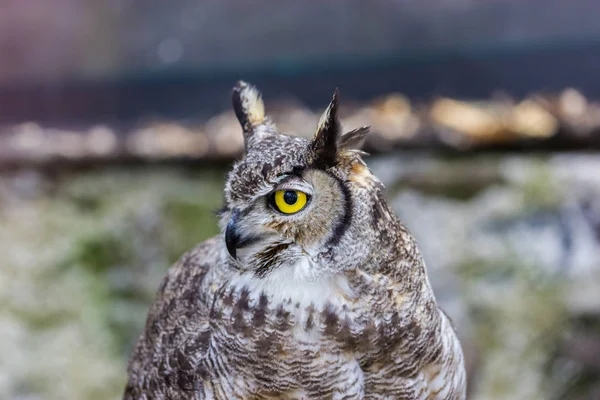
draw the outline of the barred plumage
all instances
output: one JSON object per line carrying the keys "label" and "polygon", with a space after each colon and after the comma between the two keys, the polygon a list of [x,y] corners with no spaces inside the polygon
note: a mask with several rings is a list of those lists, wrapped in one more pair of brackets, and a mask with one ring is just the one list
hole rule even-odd
{"label": "barred plumage", "polygon": [[[365,135],[365,127],[342,136],[337,115],[337,92],[321,120],[313,140],[279,134],[265,116],[259,92],[251,85],[239,83],[234,90],[234,108],[244,131],[246,154],[230,173],[226,188],[225,208],[221,216],[222,234],[201,244],[181,258],[166,275],[129,364],[129,378],[124,399],[465,399],[466,381],[461,346],[447,317],[437,306],[417,244],[386,204],[381,183],[373,176],[353,146]],[[307,203],[297,212],[286,214],[273,203],[272,193],[281,190],[306,193]]]}

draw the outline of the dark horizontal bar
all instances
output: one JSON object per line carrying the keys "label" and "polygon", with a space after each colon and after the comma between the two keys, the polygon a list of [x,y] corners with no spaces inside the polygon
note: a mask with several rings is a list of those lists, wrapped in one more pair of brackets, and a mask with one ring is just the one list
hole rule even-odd
{"label": "dark horizontal bar", "polygon": [[35,83],[0,87],[0,123],[12,123],[31,120],[47,124],[70,125],[97,123],[123,124],[149,117],[174,119],[205,118],[228,108],[230,90],[236,80],[242,78],[257,84],[264,93],[266,100],[292,96],[312,108],[324,107],[334,87],[338,87],[344,98],[364,101],[395,91],[403,93],[414,99],[427,99],[437,94],[457,98],[487,98],[494,91],[501,90],[518,97],[534,91],[557,92],[566,87],[580,88],[587,97],[600,99],[600,42],[595,40],[521,46],[506,46],[502,48],[454,49],[393,55],[361,59],[350,57],[327,60],[287,60],[267,65],[254,65],[179,71],[169,70],[129,74],[111,79],[87,80],[75,80],[46,84]]}

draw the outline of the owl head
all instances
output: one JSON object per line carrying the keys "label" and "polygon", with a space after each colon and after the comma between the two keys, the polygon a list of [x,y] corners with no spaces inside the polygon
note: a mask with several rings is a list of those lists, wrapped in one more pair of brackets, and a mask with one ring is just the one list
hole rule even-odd
{"label": "owl head", "polygon": [[235,164],[227,180],[225,192],[225,206],[220,216],[226,252],[230,264],[241,270],[254,272],[260,278],[279,268],[302,265],[302,274],[316,278],[323,274],[358,267],[380,246],[385,231],[383,222],[391,217],[381,192],[381,184],[371,173],[361,158],[362,152],[356,149],[368,132],[368,127],[362,127],[343,133],[338,117],[338,94],[336,90],[330,103],[322,115],[312,139],[287,135],[279,132],[266,116],[260,92],[253,86],[239,81],[233,90],[233,108],[243,130],[245,149],[243,158]]}

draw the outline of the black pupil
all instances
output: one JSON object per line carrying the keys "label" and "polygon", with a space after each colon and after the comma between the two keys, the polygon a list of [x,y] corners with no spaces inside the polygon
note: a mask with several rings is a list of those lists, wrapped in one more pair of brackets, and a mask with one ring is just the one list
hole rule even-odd
{"label": "black pupil", "polygon": [[297,193],[293,191],[285,191],[283,198],[285,202],[289,205],[293,205],[297,202],[298,198]]}

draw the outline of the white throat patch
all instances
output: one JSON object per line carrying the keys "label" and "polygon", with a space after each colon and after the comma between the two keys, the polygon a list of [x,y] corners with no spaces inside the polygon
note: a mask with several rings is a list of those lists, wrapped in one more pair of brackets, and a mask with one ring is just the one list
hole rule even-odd
{"label": "white throat patch", "polygon": [[295,307],[296,303],[303,309],[312,305],[319,310],[329,303],[335,306],[343,305],[354,296],[345,276],[337,274],[324,273],[308,256],[303,256],[293,263],[283,264],[274,269],[261,278],[255,276],[254,272],[245,272],[234,275],[229,284],[239,289],[243,287],[248,287],[250,300],[255,302],[263,292],[268,297],[271,304],[281,304],[289,303]]}

